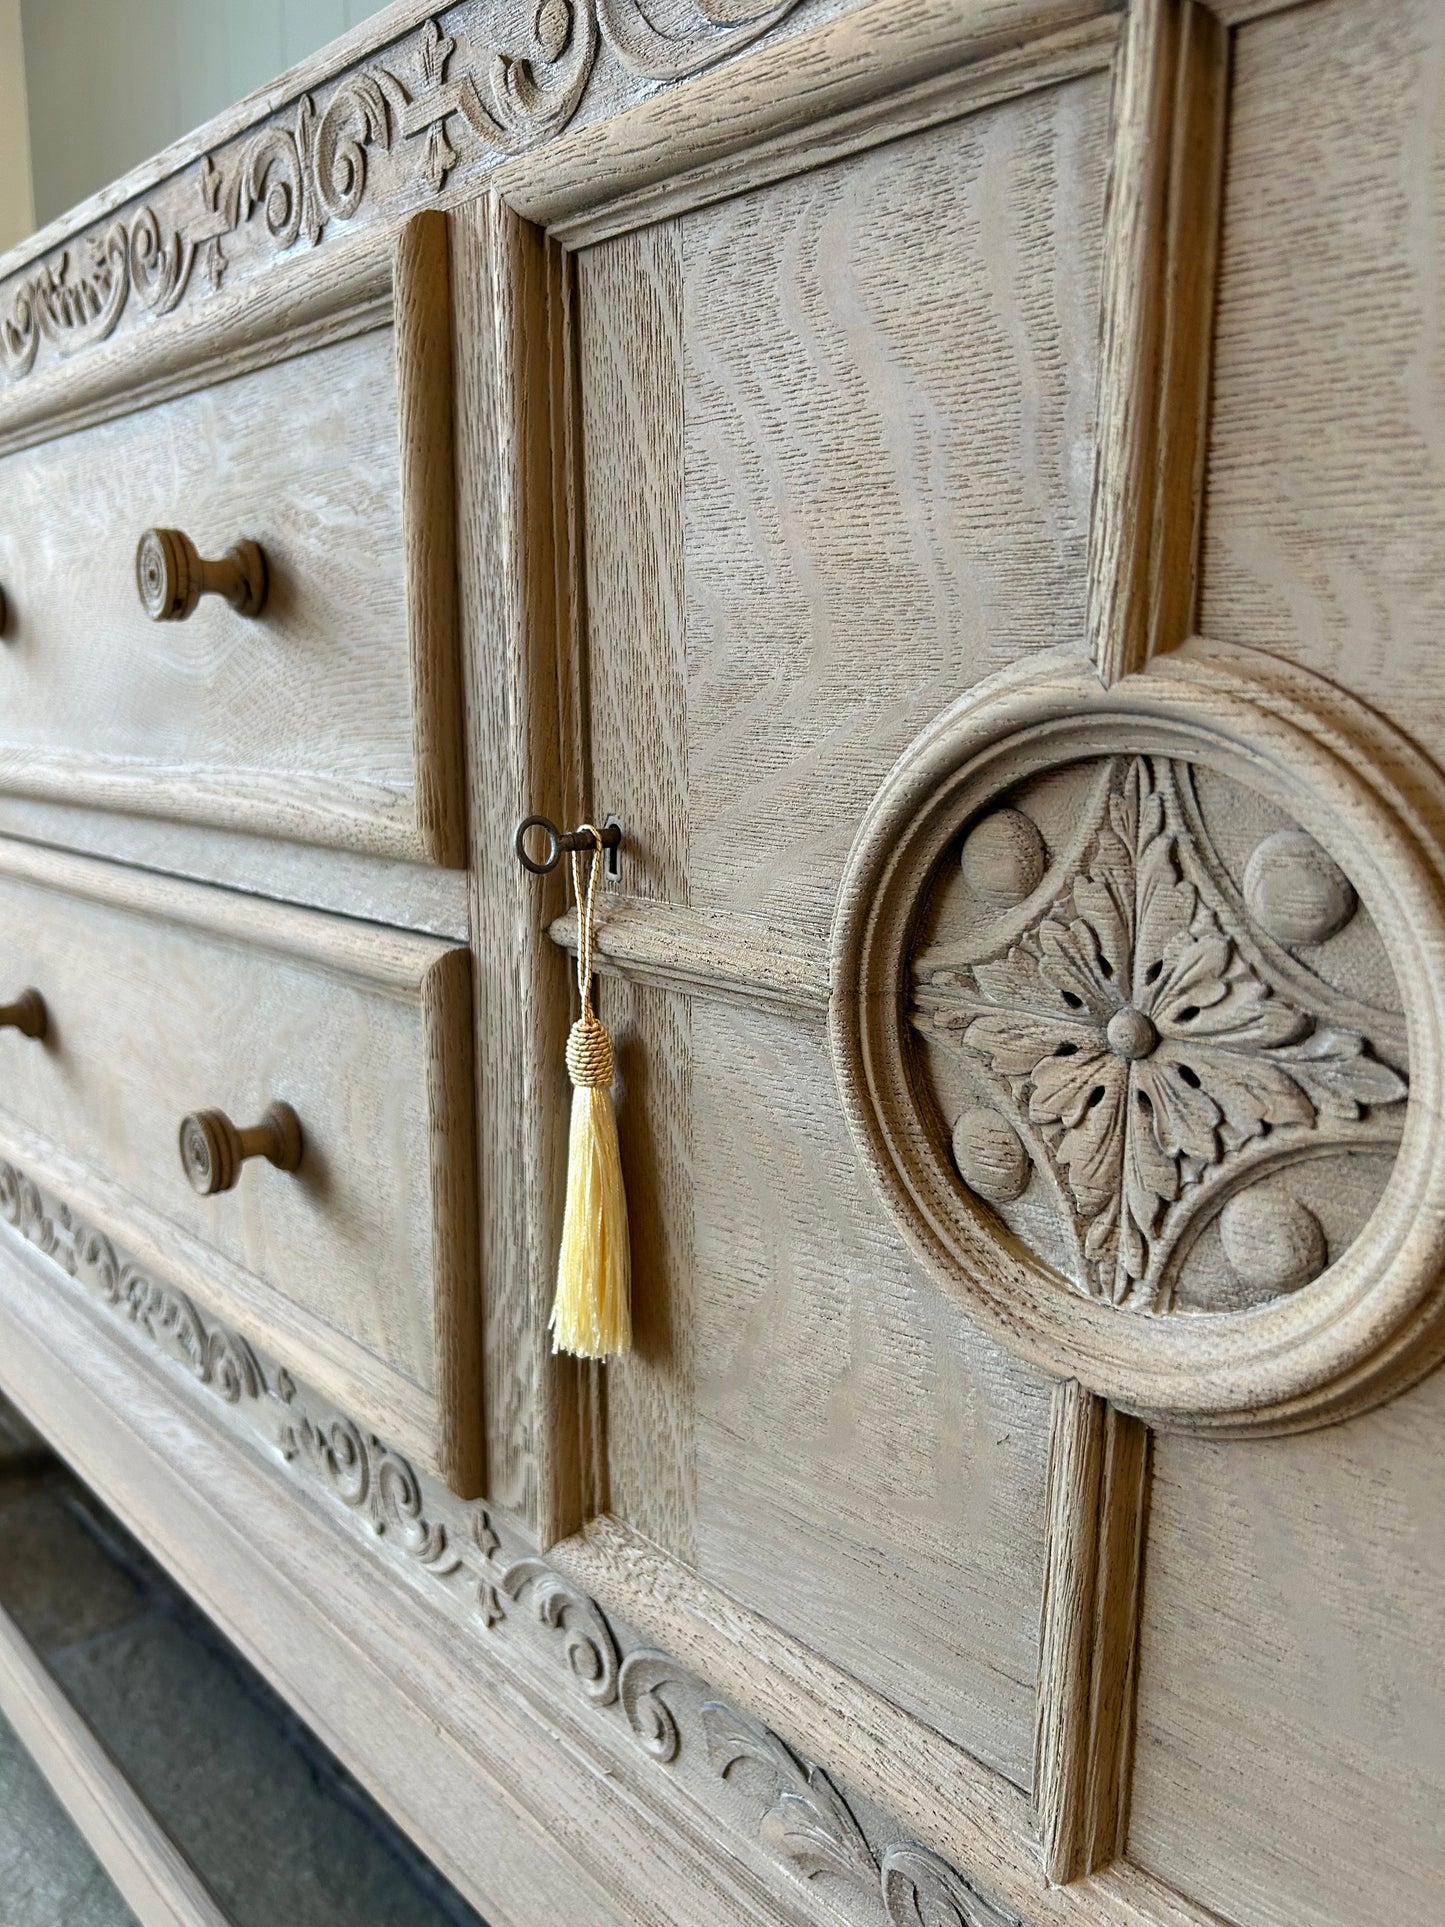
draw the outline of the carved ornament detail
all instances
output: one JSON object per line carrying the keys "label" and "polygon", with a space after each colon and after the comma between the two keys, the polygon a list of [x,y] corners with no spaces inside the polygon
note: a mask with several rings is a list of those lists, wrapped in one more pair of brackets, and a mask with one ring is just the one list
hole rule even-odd
{"label": "carved ornament detail", "polygon": [[[218,156],[206,153],[195,166],[191,210],[172,219],[150,203],[73,243],[8,286],[0,300],[0,368],[13,380],[30,373],[44,344],[64,356],[110,336],[133,297],[142,311],[160,316],[179,306],[198,277],[211,292],[222,286],[229,262],[225,244],[258,219],[271,252],[320,243],[332,222],[351,220],[370,198],[377,213],[441,192],[458,161],[520,153],[558,135],[578,112],[604,40],[623,67],[646,78],[668,80],[699,70],[752,41],[791,11],[797,0],[706,0],[668,12],[661,26],[640,0],[542,0],[508,24],[494,22],[491,9],[461,6],[443,17],[476,30],[465,39],[433,18],[378,60],[340,78],[322,101],[312,92]],[[378,185],[373,164],[378,155],[394,155],[398,163]]]}
{"label": "carved ornament detail", "polygon": [[913,1022],[928,1037],[985,1065],[1009,1120],[1035,1156],[1051,1164],[1074,1219],[1079,1285],[1107,1303],[1149,1313],[1170,1309],[1169,1260],[1212,1188],[1225,1183],[1268,1141],[1272,1159],[1323,1146],[1379,1145],[1382,1127],[1397,1132],[1408,1082],[1331,1008],[1327,984],[1317,982],[1320,1008],[1304,1009],[1270,976],[1263,949],[1211,879],[1212,866],[1192,829],[1192,777],[1187,765],[1137,756],[1112,762],[1093,826],[1072,869],[1054,877],[1051,898],[995,953],[967,962],[943,948],[915,960]]}
{"label": "carved ornament detail", "polygon": [[231,1405],[260,1397],[266,1387],[263,1372],[254,1352],[244,1339],[207,1319],[186,1295],[155,1283],[142,1269],[120,1257],[108,1238],[76,1217],[65,1204],[50,1204],[34,1181],[11,1164],[0,1159],[0,1220],[14,1228],[27,1242],[127,1318],[157,1348]]}
{"label": "carved ornament detail", "polygon": [[544,1667],[561,1664],[584,1705],[623,1724],[641,1752],[656,1763],[734,1785],[745,1769],[760,1775],[751,1809],[760,1844],[789,1872],[805,1880],[831,1876],[875,1900],[880,1927],[1019,1927],[1018,1919],[981,1895],[940,1857],[906,1839],[873,1846],[853,1807],[821,1767],[801,1759],[771,1730],[709,1695],[704,1683],[660,1649],[631,1644],[600,1606],[539,1556],[507,1550],[486,1506],[456,1501],[377,1437],[301,1391],[287,1370],[265,1364],[245,1340],[203,1317],[188,1298],[157,1285],[16,1166],[0,1159],[0,1220],[126,1319],[151,1345],[268,1435],[284,1464],[328,1496],[376,1545],[462,1606],[484,1637],[505,1637],[530,1646]]}
{"label": "carved ornament detail", "polygon": [[859,830],[840,886],[831,939],[829,1033],[841,1101],[863,1164],[927,1272],[1019,1352],[1159,1426],[1266,1433],[1324,1423],[1392,1395],[1445,1358],[1445,1152],[1431,1121],[1445,1097],[1445,781],[1405,739],[1337,686],[1271,656],[1199,639],[1106,686],[1077,652],[1049,651],[978,683],[924,730],[884,780]]}

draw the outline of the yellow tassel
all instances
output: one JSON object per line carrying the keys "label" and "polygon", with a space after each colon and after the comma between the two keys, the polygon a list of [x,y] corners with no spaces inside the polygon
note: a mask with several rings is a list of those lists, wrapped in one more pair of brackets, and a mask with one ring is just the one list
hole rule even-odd
{"label": "yellow tassel", "polygon": [[616,1120],[611,1091],[615,1069],[611,1037],[591,1008],[592,913],[600,840],[584,902],[573,855],[580,924],[579,962],[582,1014],[570,1030],[566,1054],[573,1090],[565,1212],[551,1325],[553,1349],[596,1360],[616,1356],[631,1350],[629,1229]]}

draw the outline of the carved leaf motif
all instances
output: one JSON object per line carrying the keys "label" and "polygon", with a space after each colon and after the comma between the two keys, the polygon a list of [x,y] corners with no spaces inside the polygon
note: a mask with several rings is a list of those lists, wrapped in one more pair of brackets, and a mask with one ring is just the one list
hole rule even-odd
{"label": "carved leaf motif", "polygon": [[711,1763],[724,1779],[745,1763],[760,1769],[777,1794],[759,1826],[760,1836],[771,1850],[794,1865],[807,1879],[829,1874],[872,1888],[878,1879],[878,1864],[855,1818],[822,1768],[805,1765],[769,1730],[721,1702],[708,1702],[700,1709]]}
{"label": "carved leaf motif", "polygon": [[683,1676],[670,1656],[660,1650],[641,1648],[629,1653],[622,1663],[618,1683],[618,1696],[629,1725],[646,1752],[662,1762],[671,1762],[677,1755],[680,1744],[679,1728],[673,1713],[661,1696],[661,1688],[680,1683]]}
{"label": "carved leaf motif", "polygon": [[1170,798],[1171,770],[1138,756],[1122,767],[1082,859],[1046,913],[1002,954],[962,966],[955,956],[916,967],[913,1022],[941,1043],[977,1058],[1000,1080],[1061,1176],[1076,1208],[1089,1292],[1114,1304],[1154,1311],[1178,1216],[1192,1192],[1249,1143],[1277,1130],[1333,1139],[1371,1112],[1402,1103],[1408,1093],[1405,1077],[1374,1055],[1364,1037],[1296,1006],[1261,975],[1189,874],[1187,832]]}
{"label": "carved leaf motif", "polygon": [[1006,1913],[977,1892],[940,1858],[924,1849],[902,1845],[885,1851],[881,1869],[882,1891],[890,1927],[1021,1927],[1016,1916]]}

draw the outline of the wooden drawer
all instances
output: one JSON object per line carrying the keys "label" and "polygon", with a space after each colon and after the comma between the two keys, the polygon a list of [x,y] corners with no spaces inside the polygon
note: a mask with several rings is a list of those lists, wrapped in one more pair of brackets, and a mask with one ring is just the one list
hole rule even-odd
{"label": "wooden drawer", "polygon": [[[46,375],[0,394],[0,572],[9,612],[0,657],[0,789],[449,865],[464,862],[453,546],[449,304],[445,217],[428,214],[407,225],[396,244],[373,240],[332,262],[307,264],[266,300],[229,298],[118,344],[62,387]],[[207,593],[184,620],[151,621],[137,591],[137,542],[150,527],[180,529],[204,558],[219,558],[242,539],[259,544],[267,566],[267,600],[254,617]]]}
{"label": "wooden drawer", "polygon": [[[49,1020],[44,1041],[0,1030],[0,1156],[76,1211],[115,1247],[96,1256],[93,1281],[136,1301],[107,1265],[183,1290],[367,1425],[462,1489],[476,1484],[478,1409],[469,951],[452,945],[16,844],[0,844],[0,969],[7,984],[41,991]],[[277,1100],[291,1105],[300,1121],[304,1153],[294,1174],[249,1158],[233,1190],[202,1197],[191,1189],[178,1150],[185,1115],[214,1108],[248,1128]]]}

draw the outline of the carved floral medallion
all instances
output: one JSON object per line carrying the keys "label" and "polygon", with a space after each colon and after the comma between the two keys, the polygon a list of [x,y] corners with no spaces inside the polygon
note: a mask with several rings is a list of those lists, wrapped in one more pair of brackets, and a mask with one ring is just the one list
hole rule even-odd
{"label": "carved floral medallion", "polygon": [[1445,1357],[1445,1149],[1431,1123],[1445,1095],[1445,782],[1408,743],[1336,687],[1262,654],[1201,642],[1107,688],[1082,657],[1060,650],[978,684],[923,732],[886,779],[861,826],[841,885],[831,944],[830,1036],[841,1100],[864,1165],[925,1269],[1020,1352],[1157,1423],[1265,1432],[1318,1423],[1386,1397]]}
{"label": "carved floral medallion", "polygon": [[[1398,1128],[1408,1082],[1356,1027],[1359,1011],[1301,965],[1281,984],[1271,969],[1272,942],[1256,923],[1202,828],[1190,765],[1136,755],[1077,772],[1076,791],[1093,779],[1092,811],[1076,860],[1053,869],[1022,932],[1008,916],[1009,851],[990,861],[990,848],[943,885],[986,903],[975,942],[928,948],[914,960],[912,1022],[928,1040],[977,1066],[1003,1132],[1014,1133],[1029,1164],[1045,1167],[1069,1223],[1068,1271],[1080,1289],[1113,1305],[1154,1313],[1171,1307],[1171,1262],[1197,1217],[1236,1177],[1332,1149],[1344,1159]],[[970,1141],[955,1148],[963,1178],[988,1197],[992,1174],[978,1119]],[[963,849],[999,844],[991,812],[964,834]],[[1306,837],[1298,861],[1317,869],[1330,861]],[[1013,845],[1024,843],[1032,818],[1018,809]],[[1323,1261],[1328,1252],[1321,1238],[1301,1255]],[[988,940],[1001,922],[1010,933],[1001,943]],[[997,1205],[1016,1201],[992,1189]],[[1354,1182],[1347,1163],[1337,1182]]]}

